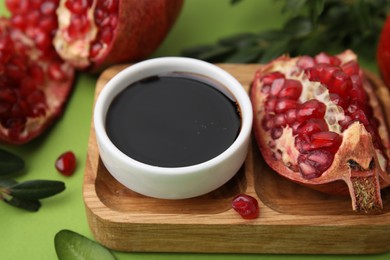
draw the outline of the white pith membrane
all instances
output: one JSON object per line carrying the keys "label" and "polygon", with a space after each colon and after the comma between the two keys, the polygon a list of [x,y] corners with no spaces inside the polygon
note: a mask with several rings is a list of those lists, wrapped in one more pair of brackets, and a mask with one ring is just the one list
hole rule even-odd
{"label": "white pith membrane", "polygon": [[[90,24],[90,28],[87,33],[76,39],[70,37],[67,31],[71,23],[71,17],[72,13],[65,5],[66,1],[61,1],[57,9],[58,25],[58,29],[54,37],[53,42],[54,47],[61,58],[67,61],[71,64],[76,67],[87,67],[91,64],[90,57],[90,50],[92,43],[96,38],[98,34],[98,27],[95,22],[94,17],[94,13],[98,0],[94,0],[91,6],[88,8],[87,13],[88,20]],[[98,55],[94,58],[97,58],[104,53],[108,46],[107,44],[103,43],[102,48]]]}
{"label": "white pith membrane", "polygon": [[[285,75],[285,79],[292,79],[300,81],[302,84],[302,92],[298,100],[301,104],[310,99],[316,99],[326,105],[326,112],[324,118],[330,131],[335,132],[343,136],[342,127],[338,122],[344,119],[345,116],[344,109],[331,101],[327,87],[319,82],[310,81],[304,71],[305,70],[299,70],[296,64],[297,59],[289,59],[291,60],[274,63],[272,69],[267,71],[268,72],[278,71]],[[274,153],[282,156],[280,158],[287,167],[291,165],[297,165],[297,160],[300,153],[295,146],[295,139],[296,135],[293,135],[292,128],[287,125],[283,130],[282,136],[274,141],[269,147]],[[382,171],[386,171],[387,162],[380,150],[375,149],[376,155],[380,164]],[[339,56],[343,64],[357,59],[356,55],[351,52],[347,52],[341,57]],[[382,121],[379,127],[379,133],[387,132],[383,125]],[[263,103],[268,99],[268,95],[263,95],[264,100],[260,102]],[[370,98],[370,100],[375,100],[376,103],[376,99]],[[371,96],[372,96],[372,93],[367,93]]]}

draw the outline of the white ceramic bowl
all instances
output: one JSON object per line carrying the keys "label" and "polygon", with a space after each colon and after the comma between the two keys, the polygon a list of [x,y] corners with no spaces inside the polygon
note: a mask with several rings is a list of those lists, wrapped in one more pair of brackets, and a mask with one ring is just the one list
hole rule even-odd
{"label": "white ceramic bowl", "polygon": [[[172,57],[165,57],[147,60],[130,66],[119,73],[108,82],[98,97],[94,111],[94,124],[100,156],[105,166],[112,176],[129,189],[141,194],[152,197],[166,199],[181,199],[199,196],[214,190],[221,186],[234,176],[242,165],[246,157],[249,143],[253,117],[251,103],[247,93],[238,81],[227,72],[216,66],[206,62],[190,58]],[[149,165],[132,159],[119,150],[110,140],[105,129],[105,117],[110,104],[116,95],[129,85],[144,78],[171,72],[179,72],[199,74],[217,81],[227,88],[224,93],[231,96],[238,104],[241,114],[241,128],[238,136],[231,146],[219,155],[209,160],[199,164],[183,167],[161,167]]]}

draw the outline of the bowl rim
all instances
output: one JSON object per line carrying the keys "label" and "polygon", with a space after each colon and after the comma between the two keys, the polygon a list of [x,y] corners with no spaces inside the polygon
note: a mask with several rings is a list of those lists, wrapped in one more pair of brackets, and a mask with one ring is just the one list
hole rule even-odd
{"label": "bowl rim", "polygon": [[[251,133],[252,128],[253,114],[252,105],[247,93],[241,84],[230,74],[221,68],[208,62],[192,58],[182,57],[161,57],[146,60],[136,63],[125,68],[108,81],[98,96],[95,105],[93,113],[94,125],[98,146],[104,145],[105,150],[110,150],[110,153],[126,166],[146,171],[150,174],[167,175],[178,175],[187,174],[213,167],[230,158],[244,144]],[[105,119],[108,108],[114,97],[124,89],[128,85],[145,77],[128,81],[126,86],[121,86],[123,81],[127,81],[130,76],[146,73],[150,76],[172,71],[166,69],[171,66],[177,68],[174,72],[192,73],[202,71],[200,74],[211,78],[221,83],[221,79],[225,79],[222,83],[236,101],[240,111],[241,123],[239,134],[232,144],[224,151],[220,154],[206,161],[194,165],[178,167],[163,167],[147,164],[136,160],[123,153],[112,143],[105,130]],[[149,73],[153,70],[160,70],[154,73]]]}

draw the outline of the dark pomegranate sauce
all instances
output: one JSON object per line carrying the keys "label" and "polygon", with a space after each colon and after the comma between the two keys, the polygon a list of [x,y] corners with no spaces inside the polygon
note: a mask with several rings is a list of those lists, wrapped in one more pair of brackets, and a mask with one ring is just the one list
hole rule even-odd
{"label": "dark pomegranate sauce", "polygon": [[133,83],[115,97],[107,112],[106,119],[106,130],[109,137],[115,146],[124,153],[135,160],[151,165],[163,167],[184,167],[204,162],[217,156],[227,149],[235,141],[240,129],[241,121],[236,103],[209,83],[200,78],[179,74],[171,75],[155,76]]}

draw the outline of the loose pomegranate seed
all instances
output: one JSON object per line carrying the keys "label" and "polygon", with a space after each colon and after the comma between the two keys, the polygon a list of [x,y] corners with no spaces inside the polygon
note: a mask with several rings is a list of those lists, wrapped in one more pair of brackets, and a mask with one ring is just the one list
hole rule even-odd
{"label": "loose pomegranate seed", "polygon": [[71,176],[74,172],[76,168],[76,158],[73,152],[69,151],[67,151],[59,156],[56,161],[55,164],[56,169],[63,175],[66,176]]}
{"label": "loose pomegranate seed", "polygon": [[254,197],[244,194],[238,194],[232,201],[232,207],[235,211],[239,213],[242,218],[247,219],[254,219],[258,218],[259,214],[259,207],[258,202]]}

